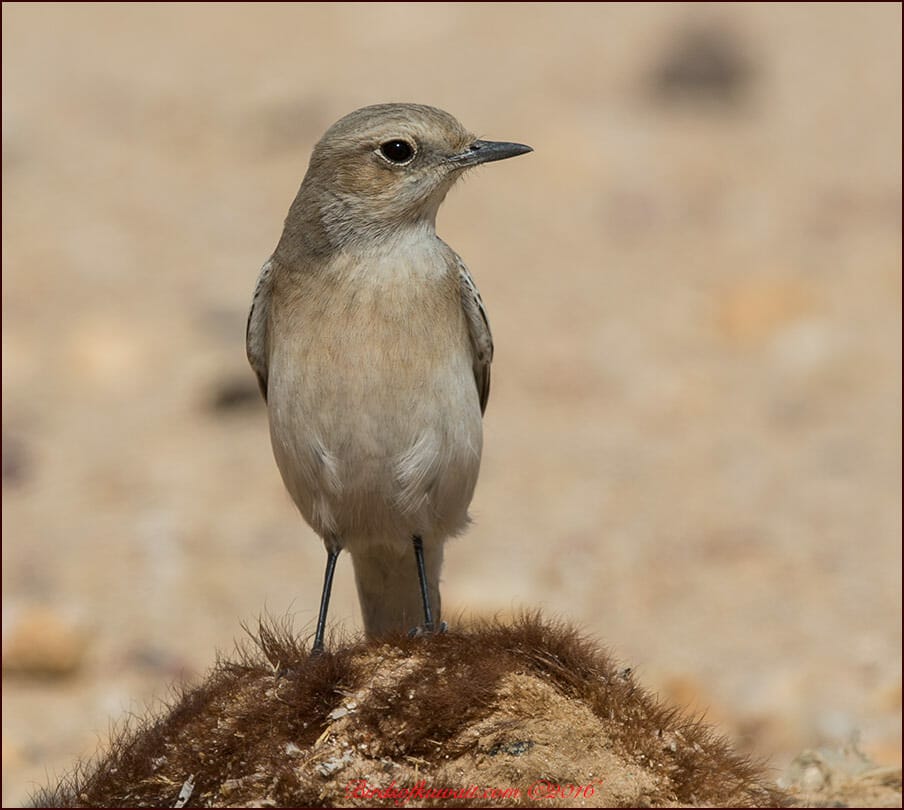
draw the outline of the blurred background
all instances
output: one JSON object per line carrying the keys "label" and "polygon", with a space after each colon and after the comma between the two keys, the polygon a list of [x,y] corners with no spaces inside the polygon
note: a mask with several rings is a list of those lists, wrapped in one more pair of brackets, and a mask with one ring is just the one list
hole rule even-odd
{"label": "blurred background", "polygon": [[[470,265],[492,318],[496,352],[474,526],[448,547],[444,583],[446,613],[505,617],[527,607],[576,623],[668,699],[702,712],[745,751],[769,758],[778,773],[801,748],[854,741],[881,764],[901,763],[901,5],[561,5],[555,4],[60,5],[2,4],[3,248],[3,802],[8,806],[94,749],[112,721],[140,713],[174,681],[198,678],[261,613],[291,614],[299,631],[313,630],[325,553],[286,495],[271,454],[264,408],[244,356],[244,320],[259,267],[272,251],[316,140],[339,116],[371,102],[417,101],[445,108],[483,137],[529,142],[535,154],[478,171],[452,192],[439,215],[438,231]],[[360,628],[350,563],[342,559],[330,617],[349,632]]]}

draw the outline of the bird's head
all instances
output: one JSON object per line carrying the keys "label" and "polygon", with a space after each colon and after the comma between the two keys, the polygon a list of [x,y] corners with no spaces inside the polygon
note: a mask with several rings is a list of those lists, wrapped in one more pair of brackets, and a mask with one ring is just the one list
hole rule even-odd
{"label": "bird's head", "polygon": [[307,173],[286,224],[311,239],[319,230],[333,249],[349,243],[381,239],[412,225],[434,227],[436,213],[448,190],[467,168],[533,151],[524,144],[480,140],[468,132],[453,116],[435,107],[397,103],[369,106],[348,114],[329,128],[313,150]]}

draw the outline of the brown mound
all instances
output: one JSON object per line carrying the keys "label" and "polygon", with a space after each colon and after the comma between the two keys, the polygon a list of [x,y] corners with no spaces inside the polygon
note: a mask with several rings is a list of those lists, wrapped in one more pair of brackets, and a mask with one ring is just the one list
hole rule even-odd
{"label": "brown mound", "polygon": [[229,806],[534,806],[782,806],[788,801],[755,764],[735,754],[704,725],[658,703],[594,646],[569,628],[528,617],[510,626],[484,624],[430,638],[397,638],[346,645],[315,659],[287,628],[262,623],[254,638],[257,649],[220,662],[203,684],[182,694],[166,715],[116,737],[105,755],[34,798],[35,805],[63,807],[132,806],[224,807]]}

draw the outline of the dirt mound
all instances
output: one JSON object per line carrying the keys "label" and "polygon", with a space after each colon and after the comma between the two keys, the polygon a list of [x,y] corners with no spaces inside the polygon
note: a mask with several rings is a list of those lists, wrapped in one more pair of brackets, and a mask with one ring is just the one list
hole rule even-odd
{"label": "dirt mound", "polygon": [[571,629],[529,617],[510,625],[484,624],[430,638],[398,638],[341,645],[315,659],[287,627],[263,623],[254,635],[255,647],[220,661],[205,682],[181,694],[165,715],[117,736],[106,754],[33,799],[42,806],[415,806],[459,804],[465,806],[779,806],[789,801],[757,765],[738,755],[704,725],[657,701],[636,684],[631,674]]}

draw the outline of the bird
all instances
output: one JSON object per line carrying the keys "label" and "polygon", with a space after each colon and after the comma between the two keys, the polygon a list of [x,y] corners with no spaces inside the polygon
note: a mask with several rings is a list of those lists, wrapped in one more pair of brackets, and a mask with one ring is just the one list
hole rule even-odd
{"label": "bird", "polygon": [[443,631],[439,585],[444,541],[464,531],[479,472],[483,444],[482,419],[489,396],[493,341],[485,306],[464,261],[436,233],[436,213],[451,187],[470,168],[533,151],[521,143],[483,140],[468,132],[451,113],[424,104],[390,103],[363,107],[336,121],[314,146],[305,176],[287,214],[280,240],[259,273],[246,326],[246,352],[266,404],[273,455],[285,486],[301,514],[326,545],[327,558],[312,654],[322,653],[333,577],[341,550],[350,554],[366,637],[378,637],[397,632],[427,635]]}

